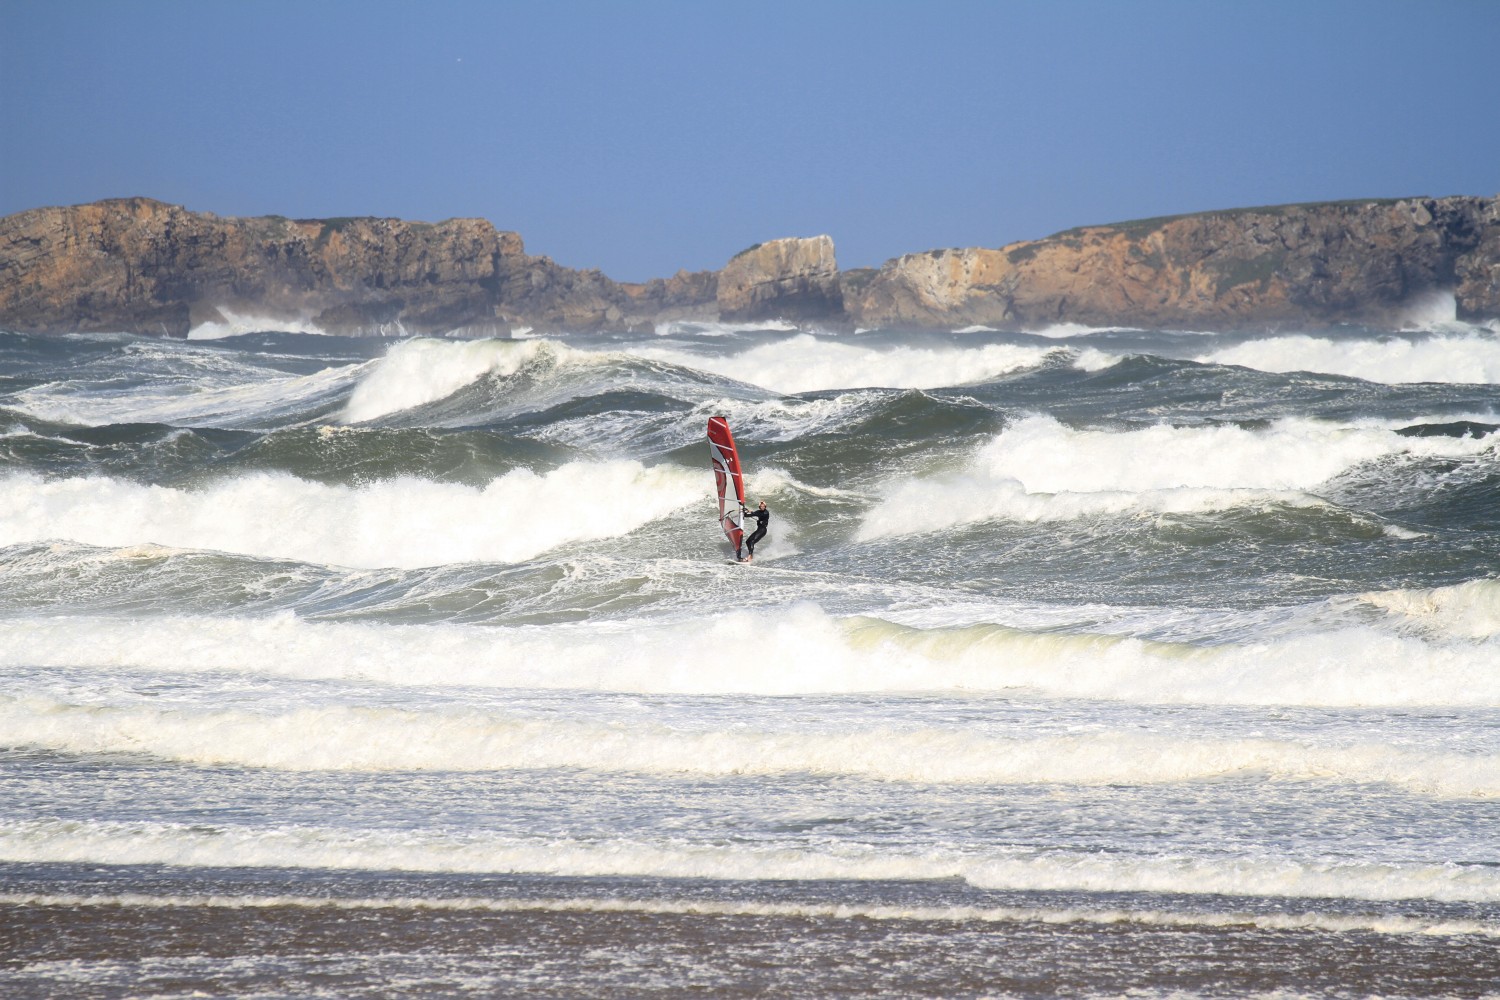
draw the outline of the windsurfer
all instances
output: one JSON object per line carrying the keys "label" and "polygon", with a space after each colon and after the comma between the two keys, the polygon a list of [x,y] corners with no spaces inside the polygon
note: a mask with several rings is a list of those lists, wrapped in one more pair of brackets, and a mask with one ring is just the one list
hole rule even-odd
{"label": "windsurfer", "polygon": [[755,545],[765,537],[770,516],[766,501],[760,501],[756,510],[752,511],[742,505],[741,510],[744,515],[756,520],[757,526],[753,533],[746,538],[744,543],[747,554],[743,561],[752,562]]}

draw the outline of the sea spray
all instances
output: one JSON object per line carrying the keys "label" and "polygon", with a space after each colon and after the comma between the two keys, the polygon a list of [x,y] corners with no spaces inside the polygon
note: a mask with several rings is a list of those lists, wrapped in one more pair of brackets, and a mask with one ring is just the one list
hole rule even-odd
{"label": "sea spray", "polygon": [[1048,347],[1009,345],[938,349],[898,348],[881,349],[847,344],[800,333],[781,343],[755,347],[730,357],[707,358],[660,348],[639,348],[632,351],[636,356],[665,360],[746,381],[784,393],[799,393],[836,388],[884,387],[901,388],[930,388],[985,380],[1001,374],[1039,365],[1054,352]]}

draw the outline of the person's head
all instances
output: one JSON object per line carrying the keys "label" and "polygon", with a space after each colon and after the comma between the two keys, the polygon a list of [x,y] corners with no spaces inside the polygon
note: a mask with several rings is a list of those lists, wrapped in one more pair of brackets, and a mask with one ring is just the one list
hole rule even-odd
{"label": "person's head", "polygon": [[758,505],[759,509],[767,509],[767,504],[765,500],[760,500]]}

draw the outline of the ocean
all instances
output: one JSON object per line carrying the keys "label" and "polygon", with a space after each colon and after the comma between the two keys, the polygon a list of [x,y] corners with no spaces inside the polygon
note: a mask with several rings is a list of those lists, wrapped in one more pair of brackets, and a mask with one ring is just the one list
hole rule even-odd
{"label": "ocean", "polygon": [[[0,992],[9,997],[682,997],[1500,997],[1500,331],[1440,320],[1406,332],[1235,335],[1062,327],[1031,334],[854,332],[679,324],[637,335],[525,335],[506,340],[386,339],[221,328],[182,342],[118,335],[0,336]],[[771,526],[752,566],[734,564],[718,524],[704,429],[714,414],[734,428],[751,498],[769,502]]]}

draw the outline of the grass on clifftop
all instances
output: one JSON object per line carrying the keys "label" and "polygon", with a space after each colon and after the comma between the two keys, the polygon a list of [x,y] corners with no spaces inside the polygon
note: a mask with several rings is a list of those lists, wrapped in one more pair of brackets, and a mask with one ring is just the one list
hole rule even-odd
{"label": "grass on clifftop", "polygon": [[730,259],[732,261],[751,253],[757,250],[765,244],[758,242],[734,254]]}
{"label": "grass on clifftop", "polygon": [[1292,210],[1387,205],[1424,198],[1420,195],[1400,198],[1373,198],[1285,204],[1204,211],[1077,227],[1054,234],[1049,239],[1078,236],[1089,230],[1106,229],[1118,231],[1132,238],[1139,238],[1158,230],[1170,222],[1197,217],[1211,217],[1232,218],[1252,214],[1283,215]]}

